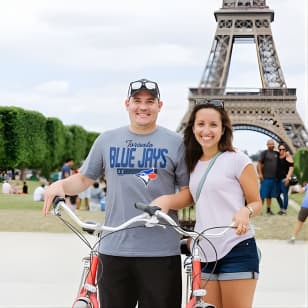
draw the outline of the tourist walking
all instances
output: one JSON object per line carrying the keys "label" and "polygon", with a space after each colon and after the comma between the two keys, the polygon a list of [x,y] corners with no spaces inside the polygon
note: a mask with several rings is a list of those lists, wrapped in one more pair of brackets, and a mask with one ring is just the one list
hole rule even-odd
{"label": "tourist walking", "polygon": [[300,210],[298,213],[298,215],[296,223],[295,223],[291,238],[290,238],[288,242],[292,244],[294,244],[296,239],[296,237],[300,231],[303,225],[307,218],[308,214],[308,185],[306,182],[304,186],[299,188],[297,193],[301,193],[305,192],[304,198],[302,202]]}

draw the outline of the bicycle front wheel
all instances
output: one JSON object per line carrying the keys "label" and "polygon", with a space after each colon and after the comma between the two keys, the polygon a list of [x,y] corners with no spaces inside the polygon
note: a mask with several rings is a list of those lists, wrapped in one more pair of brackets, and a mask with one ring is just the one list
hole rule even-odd
{"label": "bicycle front wheel", "polygon": [[93,306],[88,300],[82,299],[77,299],[73,305],[72,308],[93,308]]}

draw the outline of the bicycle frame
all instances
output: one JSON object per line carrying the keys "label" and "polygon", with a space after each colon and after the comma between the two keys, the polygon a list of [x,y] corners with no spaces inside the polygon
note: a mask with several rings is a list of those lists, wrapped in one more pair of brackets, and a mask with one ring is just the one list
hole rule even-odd
{"label": "bicycle frame", "polygon": [[[200,234],[194,231],[187,231],[182,228],[168,215],[162,212],[159,207],[148,205],[136,202],[135,207],[145,212],[144,213],[134,217],[122,224],[116,227],[110,227],[95,223],[96,224],[83,222],[79,218],[65,203],[65,199],[57,197],[54,202],[54,215],[61,217],[60,210],[61,207],[70,217],[74,222],[89,233],[99,233],[102,231],[108,231],[113,232],[122,230],[137,222],[143,222],[145,226],[155,226],[155,225],[163,227],[170,226],[174,228],[178,233],[186,237],[190,237],[196,243],[203,238],[218,237],[222,236],[228,229],[233,227],[232,225],[223,227],[225,230],[219,233],[212,234],[204,232]],[[72,308],[100,308],[96,283],[97,275],[97,270],[99,262],[99,258],[97,252],[91,248],[91,252],[90,257],[84,258],[84,268],[78,294],[73,304]],[[202,288],[201,277],[201,257],[200,259],[198,248],[193,245],[194,249],[192,255],[191,268],[186,272],[190,275],[191,289],[191,294],[187,304],[186,303],[186,308],[215,308],[215,306],[204,302],[203,298],[206,294],[205,288]],[[76,229],[67,224],[73,232],[77,233]],[[167,224],[162,224],[159,218],[165,221]],[[61,218],[62,222],[66,222],[65,220]]]}
{"label": "bicycle frame", "polygon": [[[91,248],[90,256],[83,258],[83,270],[79,287],[77,296],[73,303],[72,308],[99,308],[100,306],[98,298],[97,285],[96,281],[97,277],[97,272],[99,261],[98,252],[86,241],[87,245]],[[56,197],[54,201],[54,215],[58,217],[74,232],[82,239],[85,241],[85,238],[67,221],[61,217],[60,210],[61,209],[81,228],[89,233],[93,233],[97,234],[104,230],[112,232],[122,230],[137,222],[142,222],[145,224],[155,222],[157,221],[149,216],[151,215],[144,213],[135,217],[134,217],[121,225],[117,227],[110,227],[91,222],[82,222],[79,218],[65,203],[65,199],[63,198]]]}
{"label": "bicycle frame", "polygon": [[202,298],[206,295],[206,291],[203,287],[202,289],[201,268],[201,259],[199,255],[198,250],[196,247],[192,257],[191,265],[186,272],[189,278],[188,280],[191,282],[191,296],[185,300],[187,300],[186,308],[215,308],[215,306],[204,302]]}
{"label": "bicycle frame", "polygon": [[[191,282],[191,295],[186,305],[186,308],[215,308],[215,306],[211,304],[204,302],[203,298],[206,294],[206,290],[202,288],[201,269],[201,260],[198,248],[193,245],[193,249],[191,265],[186,272],[191,277],[187,280]],[[179,233],[185,236],[190,238],[197,243],[205,237],[209,238],[220,237],[224,235],[229,229],[234,227],[233,224],[226,226],[222,232],[216,233],[209,233],[204,232],[200,234],[194,231],[187,231],[178,226],[176,222],[169,216],[161,211],[159,207],[148,205],[138,202],[135,205],[135,207],[147,213],[152,216],[156,216],[157,218],[161,218],[170,224]]]}
{"label": "bicycle frame", "polygon": [[84,266],[78,294],[73,304],[72,308],[99,308],[98,296],[97,292],[96,279],[98,264],[99,260],[97,252],[89,257],[83,258]]}

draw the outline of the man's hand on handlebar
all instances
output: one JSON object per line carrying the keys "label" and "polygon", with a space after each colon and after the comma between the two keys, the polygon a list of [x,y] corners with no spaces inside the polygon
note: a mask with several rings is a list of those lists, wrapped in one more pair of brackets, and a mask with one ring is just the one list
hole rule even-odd
{"label": "man's hand on handlebar", "polygon": [[46,217],[47,216],[50,210],[50,208],[55,197],[57,196],[61,197],[65,197],[65,194],[62,183],[62,179],[58,181],[53,183],[47,188],[45,192],[44,197],[43,213]]}
{"label": "man's hand on handlebar", "polygon": [[55,182],[49,186],[45,193],[44,205],[43,210],[44,215],[47,215],[50,209],[51,205],[53,201],[56,196],[63,197],[66,195],[72,196],[77,194],[85,190],[92,185],[95,181],[92,179],[87,177],[81,173],[77,173],[66,178]]}

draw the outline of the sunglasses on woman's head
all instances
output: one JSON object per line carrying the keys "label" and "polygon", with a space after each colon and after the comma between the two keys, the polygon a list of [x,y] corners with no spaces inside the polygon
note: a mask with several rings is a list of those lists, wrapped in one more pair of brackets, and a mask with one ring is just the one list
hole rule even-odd
{"label": "sunglasses on woman's head", "polygon": [[214,99],[210,100],[201,98],[195,100],[197,106],[198,105],[202,105],[214,107],[224,109],[224,101],[222,100]]}

